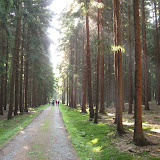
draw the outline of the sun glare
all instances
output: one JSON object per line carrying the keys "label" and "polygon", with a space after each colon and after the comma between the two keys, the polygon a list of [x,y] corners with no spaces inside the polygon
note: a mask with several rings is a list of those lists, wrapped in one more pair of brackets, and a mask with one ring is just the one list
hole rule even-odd
{"label": "sun glare", "polygon": [[74,0],[53,0],[53,1],[49,8],[54,12],[54,13],[51,24],[51,28],[48,29],[48,35],[52,41],[52,45],[51,43],[50,47],[51,61],[53,65],[53,69],[55,73],[55,74],[59,74],[57,69],[56,69],[58,64],[60,64],[62,60],[63,54],[64,53],[60,53],[58,50],[60,35],[60,27],[59,18],[61,13],[65,10],[67,11],[70,5],[73,1]]}

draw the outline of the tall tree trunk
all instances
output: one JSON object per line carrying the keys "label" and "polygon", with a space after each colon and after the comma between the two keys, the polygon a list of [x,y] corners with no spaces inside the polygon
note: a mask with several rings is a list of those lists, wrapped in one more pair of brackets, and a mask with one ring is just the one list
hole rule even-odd
{"label": "tall tree trunk", "polygon": [[29,38],[30,40],[29,36],[30,32],[29,31],[29,27],[28,29],[28,38],[26,46],[26,50],[25,61],[25,73],[24,71],[25,79],[25,96],[24,94],[25,98],[24,97],[25,101],[25,105],[24,110],[26,112],[28,112],[28,88],[29,74],[29,59],[28,61],[29,55]]}
{"label": "tall tree trunk", "polygon": [[[83,79],[82,94],[83,94],[82,97],[82,111],[83,113],[87,113],[86,109],[87,97],[87,93],[86,95],[87,91],[87,69],[86,54],[86,47],[84,37],[83,39],[83,48],[84,46],[83,51]],[[83,28],[83,32],[84,34],[84,30]]]}
{"label": "tall tree trunk", "polygon": [[130,4],[129,2],[131,1],[128,1],[128,44],[129,58],[129,72],[128,70],[129,76],[129,91],[128,89],[129,95],[129,105],[128,114],[132,114],[132,110],[133,98],[133,89],[132,74],[132,57],[131,42],[131,22],[130,17],[131,19],[130,8]]}
{"label": "tall tree trunk", "polygon": [[146,24],[145,11],[145,7],[144,0],[142,0],[142,30],[143,44],[143,48],[144,64],[144,68],[145,72],[144,70],[145,74],[144,72],[145,76],[145,110],[149,110],[148,95],[148,71],[147,67],[148,69],[147,64],[147,52],[146,37]]}
{"label": "tall tree trunk", "polygon": [[[32,107],[36,107],[36,80],[35,75],[33,75],[32,88]],[[34,74],[34,73],[33,72],[33,74]]]}
{"label": "tall tree trunk", "polygon": [[160,79],[159,70],[160,66],[160,62],[159,58],[160,60],[159,51],[159,36],[158,29],[157,14],[157,7],[156,0],[154,0],[155,17],[155,25],[156,31],[155,35],[156,33],[155,38],[155,44],[156,58],[156,99],[159,106],[160,104],[160,85],[159,83]]}
{"label": "tall tree trunk", "polygon": [[67,73],[67,107],[69,103],[69,89],[68,76],[68,70]]}
{"label": "tall tree trunk", "polygon": [[[118,112],[117,121],[117,131],[120,135],[121,134],[124,132],[122,121],[122,116],[123,100],[123,94],[122,79],[122,56],[121,49],[119,49],[118,52],[118,84],[117,82],[118,86],[118,105],[117,110],[118,108],[117,114]],[[116,3],[116,13],[117,27],[116,25],[117,29],[117,46],[120,46],[121,44],[121,30],[120,23],[121,25],[120,18],[120,4],[119,0],[117,0]]]}
{"label": "tall tree trunk", "polygon": [[74,98],[75,96],[74,101],[74,108],[78,107],[77,106],[77,86],[78,79],[77,75],[78,65],[77,61],[78,63],[77,57],[77,53],[78,55],[77,50],[77,46],[78,48],[77,43],[77,35],[76,37],[75,44],[76,42],[75,47],[76,48],[75,55],[75,91]]}
{"label": "tall tree trunk", "polygon": [[19,100],[19,104],[20,114],[23,114],[24,107],[23,104],[24,106],[23,95],[24,97],[23,90],[23,79],[24,69],[23,71],[24,65],[24,59],[23,61],[24,55],[24,50],[25,36],[25,24],[23,24],[23,31],[22,35],[23,33],[22,42],[22,48],[20,62],[21,60],[20,67],[20,81],[19,79],[20,83],[20,93],[19,98],[20,96]]}
{"label": "tall tree trunk", "polygon": [[70,61],[71,69],[70,82],[70,107],[73,108],[74,106],[74,101],[73,103],[74,98],[73,93],[73,84],[74,86],[73,79],[73,53],[74,55],[73,48],[73,43],[71,40],[71,50]]}
{"label": "tall tree trunk", "polygon": [[90,118],[94,118],[93,101],[92,100],[92,92],[91,77],[91,67],[90,52],[90,44],[89,37],[90,39],[89,34],[89,14],[87,10],[86,21],[86,30],[87,44],[87,69],[88,83],[88,90],[89,100],[89,104]]}
{"label": "tall tree trunk", "polygon": [[[15,81],[17,70],[16,72],[17,62],[17,56],[19,53],[19,49],[20,33],[20,17],[18,17],[17,20],[16,32],[15,43],[15,47],[13,56],[12,67],[12,72],[10,84],[10,101],[8,115],[8,119],[11,119],[12,117],[13,108],[14,104],[12,103],[14,103],[14,99],[15,85]],[[19,110],[17,108],[17,100],[16,98],[18,93],[17,92],[15,98],[16,102],[16,106],[15,111]],[[17,84],[17,78],[16,80],[16,86]],[[18,9],[19,11],[19,8]]]}
{"label": "tall tree trunk", "polygon": [[[21,60],[20,73],[20,94],[19,105],[20,113],[23,114],[23,100],[22,102],[23,98],[23,47],[22,48],[21,56]],[[23,46],[23,44],[21,45]]]}
{"label": "tall tree trunk", "polygon": [[16,66],[15,70],[16,68],[15,73],[15,104],[14,115],[18,115],[18,105],[19,89],[19,79],[18,81],[19,77],[19,57],[20,41],[21,25],[21,17],[18,17],[17,20],[17,24],[16,37],[16,41],[15,56],[16,57],[15,60],[16,58],[15,63],[16,61],[15,68]]}
{"label": "tall tree trunk", "polygon": [[[100,57],[100,10],[99,7],[97,12],[98,14],[97,21],[98,35],[97,42],[98,40],[98,47],[97,62],[97,74],[96,89],[96,107],[95,116],[94,123],[98,123],[98,115],[99,101],[99,71]],[[99,3],[99,0],[98,1]]]}
{"label": "tall tree trunk", "polygon": [[[4,73],[2,73],[0,77],[1,77],[1,81],[0,94],[0,115],[3,115],[4,99]],[[2,32],[2,51],[1,49],[2,53],[2,57],[4,57],[5,53],[4,55],[5,51],[5,42],[4,44],[5,41],[4,36],[5,38],[4,34],[4,30],[2,30],[3,34]],[[4,62],[0,62],[2,63],[2,66],[4,66]]]}
{"label": "tall tree trunk", "polygon": [[133,0],[134,16],[134,21],[135,39],[135,117],[134,134],[133,141],[134,141],[136,145],[143,145],[144,143],[144,137],[142,127],[142,86],[141,69],[141,50],[140,33],[140,26],[139,9],[139,0]]}
{"label": "tall tree trunk", "polygon": [[4,89],[3,91],[4,83],[4,75],[2,73],[1,77],[1,81],[0,94],[0,115],[3,115],[3,106],[4,98],[3,93]]}
{"label": "tall tree trunk", "polygon": [[65,105],[66,102],[66,79],[64,79],[64,94],[63,101]]}
{"label": "tall tree trunk", "polygon": [[8,98],[7,94],[8,82],[8,59],[9,51],[9,47],[8,38],[6,41],[7,44],[6,49],[6,64],[5,77],[5,91],[4,95],[5,93],[4,106],[4,110],[6,110],[7,104],[7,96]]}
{"label": "tall tree trunk", "polygon": [[[115,73],[114,78],[115,86],[114,90],[115,94],[114,99],[114,103],[116,111],[115,122],[113,123],[117,124],[117,118],[118,112],[117,114],[118,108],[117,110],[118,106],[118,83],[117,85],[118,79],[118,60],[117,51],[115,51],[114,56],[114,69]],[[117,37],[116,39],[117,35],[116,22],[116,0],[113,0],[113,24],[114,40],[114,45],[117,46]]]}
{"label": "tall tree trunk", "polygon": [[[104,56],[103,41],[103,19],[102,8],[100,8],[99,11],[99,19],[100,27],[99,25],[100,29],[99,27],[100,37],[100,45],[99,43],[100,47],[100,56],[101,66],[100,68],[101,76],[100,80],[101,78],[101,102],[100,109],[100,113],[104,113]],[[100,3],[102,3],[102,0],[100,0]]]}

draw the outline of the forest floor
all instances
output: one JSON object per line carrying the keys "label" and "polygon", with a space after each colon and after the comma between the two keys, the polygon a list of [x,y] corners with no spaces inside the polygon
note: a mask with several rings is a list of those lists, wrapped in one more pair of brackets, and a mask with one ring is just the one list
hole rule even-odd
{"label": "forest floor", "polygon": [[[127,112],[128,104],[125,104],[123,115],[123,123],[125,131],[125,134],[121,136],[117,136],[117,134],[112,135],[116,137],[116,140],[112,142],[115,144],[116,144],[118,150],[122,152],[127,152],[133,154],[141,154],[145,152],[146,154],[148,153],[157,157],[160,157],[160,106],[159,106],[152,102],[152,103],[148,104],[150,105],[150,110],[148,111],[144,110],[144,105],[143,108],[143,130],[145,137],[150,142],[152,142],[152,145],[144,146],[140,147],[133,144],[134,125],[134,121],[133,114],[128,114]],[[110,125],[116,125],[114,124],[115,118],[115,108],[112,106],[106,109],[106,114],[100,114],[100,117],[102,121],[109,124]]]}
{"label": "forest floor", "polygon": [[76,153],[70,141],[70,139],[66,131],[62,118],[61,113],[59,110],[58,106],[50,106],[46,109],[29,124],[25,129],[20,131],[18,135],[17,135],[13,138],[4,146],[0,149],[0,160],[78,160],[77,154]]}

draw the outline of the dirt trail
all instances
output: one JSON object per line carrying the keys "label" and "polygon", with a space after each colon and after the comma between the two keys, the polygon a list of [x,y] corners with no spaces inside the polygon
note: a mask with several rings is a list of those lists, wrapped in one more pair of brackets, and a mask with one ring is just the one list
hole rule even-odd
{"label": "dirt trail", "polygon": [[68,135],[66,132],[59,108],[56,106],[54,107],[50,106],[42,112],[34,121],[23,130],[16,136],[5,146],[0,150],[0,160],[78,160],[77,154],[76,153],[71,143]]}

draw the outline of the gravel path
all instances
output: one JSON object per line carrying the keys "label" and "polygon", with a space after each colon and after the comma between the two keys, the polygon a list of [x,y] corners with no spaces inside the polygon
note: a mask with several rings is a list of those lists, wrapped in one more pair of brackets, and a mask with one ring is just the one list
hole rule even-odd
{"label": "gravel path", "polygon": [[50,106],[42,112],[39,116],[35,118],[35,120],[16,136],[5,146],[0,150],[0,160],[79,160],[75,151],[71,143],[68,135],[64,126],[60,110],[59,110],[58,106],[54,106],[54,108]]}

